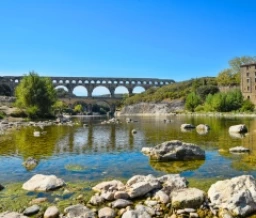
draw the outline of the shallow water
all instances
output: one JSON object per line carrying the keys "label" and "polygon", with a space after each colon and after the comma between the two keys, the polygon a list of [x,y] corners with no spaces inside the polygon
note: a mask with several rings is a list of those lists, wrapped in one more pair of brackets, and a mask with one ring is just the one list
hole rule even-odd
{"label": "shallow water", "polygon": [[[163,117],[133,117],[137,122],[127,124],[124,118],[120,118],[123,122],[117,125],[101,125],[102,118],[83,118],[76,120],[82,125],[72,126],[53,126],[45,127],[41,136],[37,138],[33,136],[34,127],[29,127],[13,131],[0,136],[0,184],[6,184],[12,182],[24,182],[33,175],[38,173],[47,174],[53,174],[62,178],[66,181],[98,181],[112,178],[123,179],[127,179],[136,174],[151,174],[158,176],[168,173],[179,173],[189,179],[194,180],[201,180],[210,179],[217,180],[243,174],[251,174],[256,176],[256,148],[255,144],[256,126],[256,122],[255,118],[226,118],[204,117],[178,116],[170,116],[171,123],[163,123]],[[141,148],[145,146],[154,146],[160,143],[169,140],[181,140],[185,142],[194,143],[198,145],[206,151],[206,159],[202,161],[193,161],[162,163],[150,160],[140,152]],[[181,132],[180,125],[183,123],[190,123],[196,125],[202,123],[207,123],[212,129],[206,134],[199,134],[194,130],[186,132]],[[249,133],[244,136],[238,135],[230,136],[228,132],[228,126],[243,123],[249,128]],[[228,148],[241,145],[251,149],[250,154],[236,155],[228,153]],[[39,164],[32,170],[27,170],[22,164],[24,160],[31,156],[39,160]],[[131,134],[132,129],[136,129],[138,134]],[[87,123],[88,127],[83,127],[82,123]],[[223,152],[218,150],[223,148]]]}

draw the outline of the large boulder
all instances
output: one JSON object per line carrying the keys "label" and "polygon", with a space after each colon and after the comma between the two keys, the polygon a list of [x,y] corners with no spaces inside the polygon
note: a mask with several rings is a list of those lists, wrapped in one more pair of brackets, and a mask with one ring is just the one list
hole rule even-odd
{"label": "large boulder", "polygon": [[186,189],[181,189],[173,191],[171,194],[171,200],[173,207],[178,208],[199,208],[203,203],[205,201],[206,195],[203,191],[196,188],[184,188]]}
{"label": "large boulder", "polygon": [[174,141],[170,141],[164,142],[155,146],[154,148],[150,147],[143,147],[142,150],[143,153],[153,159],[155,159],[159,161],[166,161],[187,160],[200,160],[205,159],[205,151],[196,145],[188,143],[185,143],[178,140],[172,140]]}
{"label": "large boulder", "polygon": [[29,180],[23,184],[22,188],[29,191],[47,191],[56,189],[65,185],[64,181],[62,179],[58,178],[54,175],[48,175],[36,174]]}
{"label": "large boulder", "polygon": [[240,124],[238,125],[234,125],[229,127],[229,132],[232,133],[246,133],[248,131],[246,126],[244,124]]}
{"label": "large boulder", "polygon": [[78,204],[76,205],[70,206],[64,209],[64,213],[66,214],[66,218],[95,218],[96,216],[94,212],[85,206],[80,204]]}
{"label": "large boulder", "polygon": [[256,211],[256,184],[255,180],[253,176],[247,175],[242,175],[244,176],[234,177],[234,178],[216,182],[216,183],[212,185],[208,191],[208,196],[211,202],[212,208],[226,209],[232,214],[236,216],[246,216]]}

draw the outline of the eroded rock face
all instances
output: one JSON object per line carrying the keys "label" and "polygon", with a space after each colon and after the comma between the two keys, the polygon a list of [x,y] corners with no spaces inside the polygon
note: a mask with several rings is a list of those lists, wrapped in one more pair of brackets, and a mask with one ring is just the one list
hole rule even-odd
{"label": "eroded rock face", "polygon": [[170,141],[164,142],[152,148],[153,147],[143,147],[141,152],[153,159],[155,159],[161,161],[166,161],[187,160],[198,160],[205,159],[205,151],[196,145],[188,143],[186,143],[176,140],[172,140],[174,141]]}
{"label": "eroded rock face", "polygon": [[64,181],[62,179],[58,178],[54,175],[48,175],[36,174],[29,180],[23,184],[22,188],[26,190],[33,191],[47,191],[56,189],[65,185]]}
{"label": "eroded rock face", "polygon": [[248,131],[246,126],[244,124],[240,124],[238,125],[234,125],[229,127],[229,132],[234,133],[246,133]]}
{"label": "eroded rock face", "polygon": [[222,209],[226,209],[232,214],[236,215],[245,216],[250,214],[256,211],[256,184],[255,180],[253,176],[247,175],[242,175],[244,176],[234,177],[234,178],[216,182],[216,183],[212,185],[208,191],[208,196],[210,200],[213,207]]}

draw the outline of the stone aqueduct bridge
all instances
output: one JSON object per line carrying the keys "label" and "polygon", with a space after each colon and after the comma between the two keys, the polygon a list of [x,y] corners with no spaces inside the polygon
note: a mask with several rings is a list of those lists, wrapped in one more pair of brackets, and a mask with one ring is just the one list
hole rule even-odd
{"label": "stone aqueduct bridge", "polygon": [[[129,94],[132,94],[135,87],[142,87],[146,90],[152,87],[159,87],[170,84],[176,81],[167,79],[145,78],[114,78],[108,77],[104,78],[94,77],[49,77],[52,81],[54,87],[63,86],[67,88],[69,93],[73,94],[74,89],[79,86],[86,88],[87,92],[87,97],[83,98],[92,98],[92,93],[95,88],[102,86],[108,89],[110,93],[109,98],[115,98],[114,94],[117,87],[123,87],[127,88]],[[0,78],[0,83],[8,85],[11,89],[14,94],[15,88],[19,83],[23,76],[4,76]]]}

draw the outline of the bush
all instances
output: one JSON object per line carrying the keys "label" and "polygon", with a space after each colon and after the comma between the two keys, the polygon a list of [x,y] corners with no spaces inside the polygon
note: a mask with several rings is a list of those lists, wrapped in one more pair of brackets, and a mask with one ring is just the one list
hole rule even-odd
{"label": "bush", "polygon": [[240,110],[241,112],[245,112],[250,111],[248,112],[253,112],[255,108],[255,106],[251,101],[247,99],[247,100],[244,101],[242,106]]}
{"label": "bush", "polygon": [[198,105],[195,109],[196,112],[203,112],[205,109],[203,105]]}

